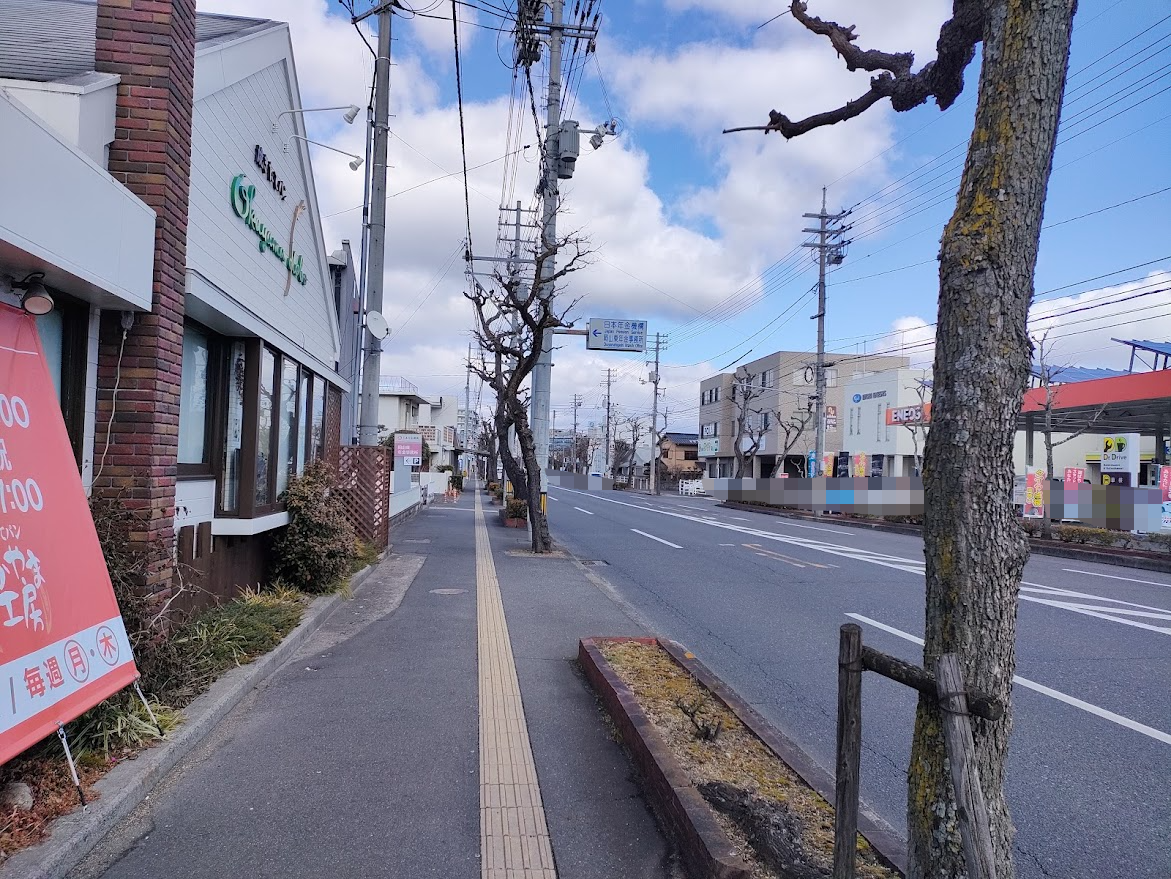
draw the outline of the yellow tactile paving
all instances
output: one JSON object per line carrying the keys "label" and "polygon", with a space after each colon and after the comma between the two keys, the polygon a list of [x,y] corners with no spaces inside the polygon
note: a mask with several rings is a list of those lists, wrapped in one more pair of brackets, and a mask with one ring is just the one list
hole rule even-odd
{"label": "yellow tactile paving", "polygon": [[557,879],[555,867],[501,596],[479,494],[475,501],[480,732],[480,783],[482,879]]}

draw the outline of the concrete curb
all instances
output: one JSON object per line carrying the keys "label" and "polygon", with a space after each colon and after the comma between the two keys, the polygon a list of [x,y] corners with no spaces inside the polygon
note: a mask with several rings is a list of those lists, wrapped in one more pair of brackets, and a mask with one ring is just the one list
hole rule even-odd
{"label": "concrete curb", "polygon": [[663,827],[680,852],[690,875],[703,879],[750,879],[751,873],[716,820],[714,813],[646,716],[633,693],[617,675],[596,646],[600,640],[655,642],[655,638],[586,638],[579,642],[579,663],[614,723],[644,782],[644,791]]}
{"label": "concrete curb", "polygon": [[[579,641],[579,663],[606,708],[645,781],[646,793],[694,876],[727,879],[750,875],[715,819],[713,811],[662,740],[630,690],[609,665],[596,644],[600,641],[635,641],[659,644],[675,661],[727,707],[812,790],[832,805],[834,801],[834,778],[786,736],[769,723],[710,670],[678,643],[662,638],[590,638]],[[906,843],[898,834],[875,819],[863,808],[859,813],[859,832],[886,866],[905,876]]]}
{"label": "concrete curb", "polygon": [[[1163,573],[1171,573],[1171,555],[1165,558],[1152,554],[1137,555],[1132,551],[1121,550],[1112,552],[1081,548],[1074,545],[1041,543],[1030,537],[1029,542],[1030,551],[1035,554]],[[908,524],[860,521],[833,516],[818,520],[831,525],[916,536],[922,536],[922,527]],[[771,509],[753,504],[725,501],[716,505],[727,508],[804,521],[816,519],[815,517],[798,514],[788,510]]]}
{"label": "concrete curb", "polygon": [[[345,599],[336,593],[313,600],[299,624],[275,649],[249,664],[230,670],[184,710],[184,722],[164,741],[115,767],[94,786],[101,796],[84,811],[77,810],[54,821],[50,827],[50,836],[38,845],[18,852],[0,864],[0,879],[63,879],[97,844],[111,829],[144,801],[159,781],[182,759],[190,753],[247,694],[285,664],[320,627]],[[350,577],[350,589],[355,592],[374,571],[378,564],[369,566]],[[380,557],[379,563],[386,558],[389,550]]]}

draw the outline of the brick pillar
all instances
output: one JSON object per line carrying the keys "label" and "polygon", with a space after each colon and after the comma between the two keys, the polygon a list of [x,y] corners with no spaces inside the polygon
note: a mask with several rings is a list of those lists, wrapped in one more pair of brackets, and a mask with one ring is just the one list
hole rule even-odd
{"label": "brick pillar", "polygon": [[95,442],[95,473],[101,469],[95,490],[118,497],[139,519],[130,542],[146,552],[148,563],[142,585],[150,592],[165,593],[170,587],[173,569],[173,524],[176,480],[193,102],[195,34],[195,0],[97,0],[96,70],[119,74],[115,139],[109,153],[108,171],[157,212],[151,313],[135,315],[134,325],[124,337],[118,312],[103,312],[99,344],[97,423]]}

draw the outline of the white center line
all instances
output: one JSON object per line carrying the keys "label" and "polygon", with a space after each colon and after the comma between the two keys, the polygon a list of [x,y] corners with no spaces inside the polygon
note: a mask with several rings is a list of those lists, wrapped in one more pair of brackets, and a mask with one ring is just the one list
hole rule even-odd
{"label": "white center line", "polygon": [[1171,584],[1152,581],[1086,571],[1074,569],[1061,569],[1067,572],[1099,577],[1141,584],[1162,586],[1166,588],[1171,588]]}
{"label": "white center line", "polygon": [[588,515],[595,515],[592,512],[576,506],[575,505],[574,509],[579,511]]}
{"label": "white center line", "polygon": [[[1014,683],[1135,731],[1166,744],[1171,744],[1171,734],[1156,729],[1059,691],[1022,677],[1018,675],[1013,678]],[[877,628],[908,641],[922,646],[925,642],[920,638],[857,613],[847,613],[846,616]]]}
{"label": "white center line", "polygon": [[681,546],[656,536],[640,530],[631,528],[631,531],[676,549],[681,549]]}

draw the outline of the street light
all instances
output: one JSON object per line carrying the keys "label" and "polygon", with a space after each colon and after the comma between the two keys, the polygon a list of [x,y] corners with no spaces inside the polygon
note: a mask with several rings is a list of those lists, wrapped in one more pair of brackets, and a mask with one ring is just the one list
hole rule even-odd
{"label": "street light", "polygon": [[[364,162],[363,158],[327,144],[312,140],[297,134],[292,134],[289,139],[297,139],[305,141],[308,144],[313,144],[350,157],[352,160],[348,163],[351,170],[357,171]],[[284,152],[288,154],[289,146],[289,141],[284,142]]]}
{"label": "street light", "polygon": [[342,106],[322,108],[316,108],[282,111],[277,117],[272,126],[273,134],[277,133],[280,118],[285,115],[289,115],[338,110],[346,110],[342,117],[347,124],[352,124],[360,112],[360,107],[352,104]]}

